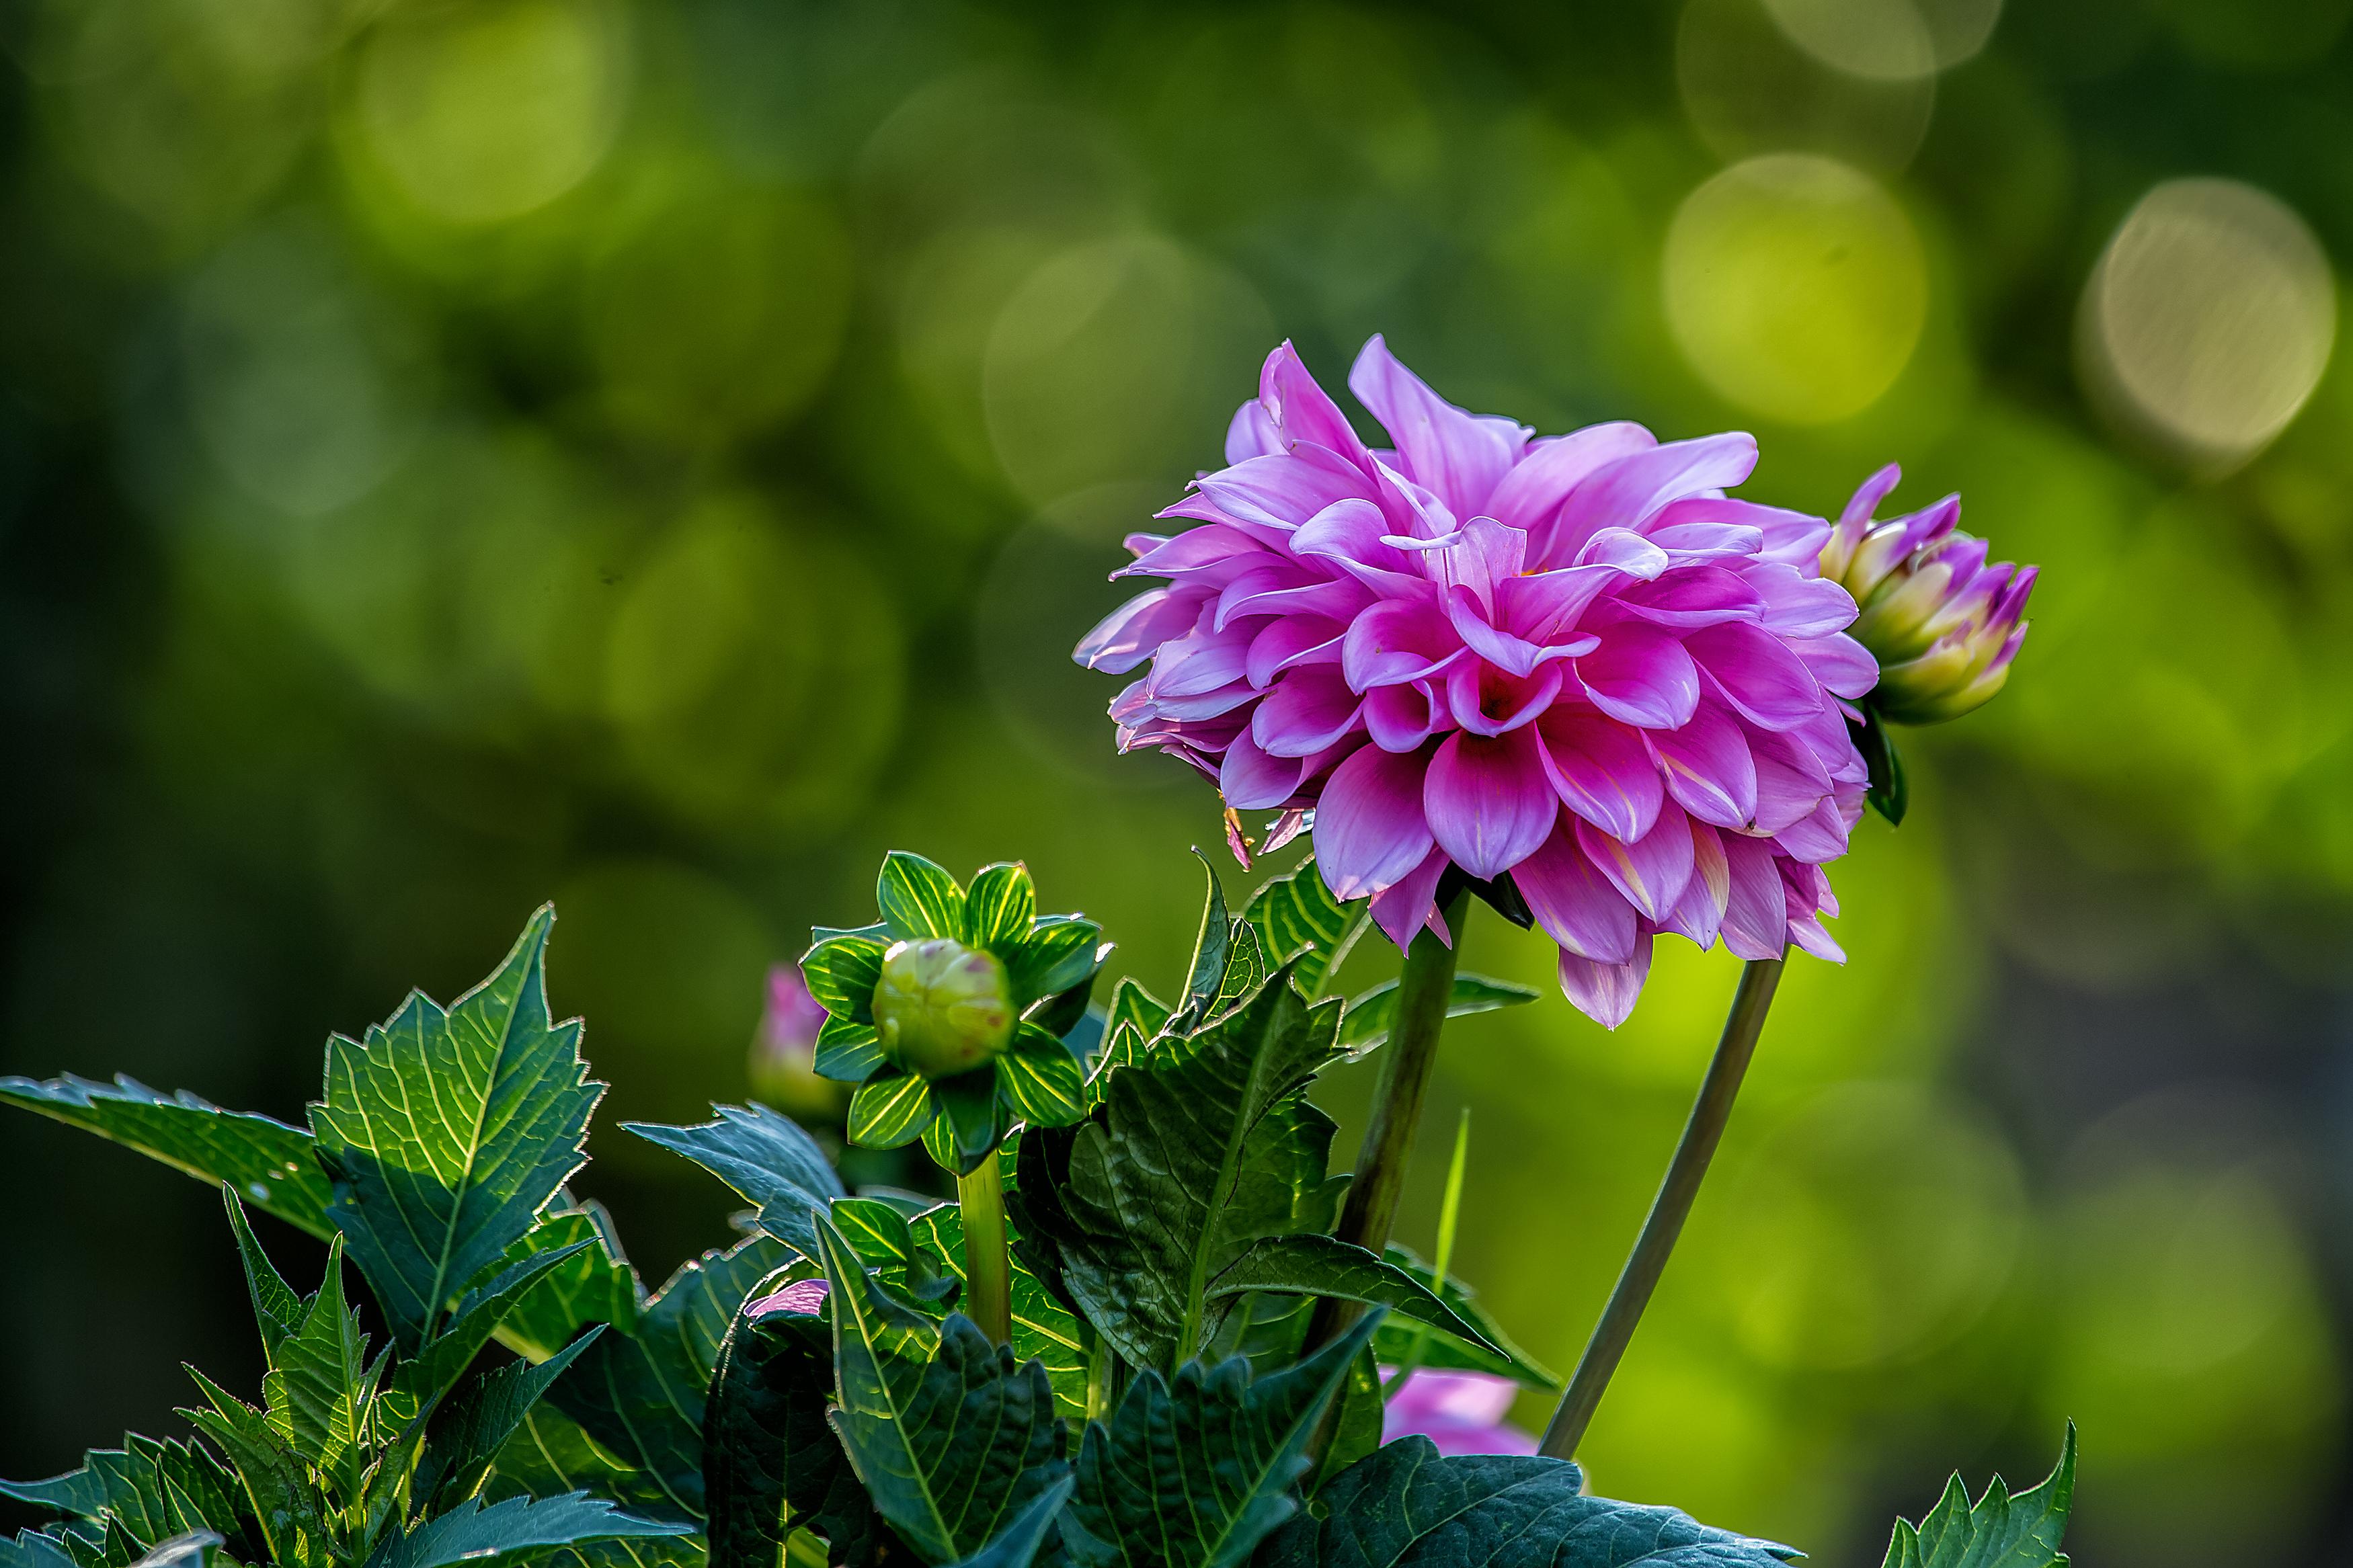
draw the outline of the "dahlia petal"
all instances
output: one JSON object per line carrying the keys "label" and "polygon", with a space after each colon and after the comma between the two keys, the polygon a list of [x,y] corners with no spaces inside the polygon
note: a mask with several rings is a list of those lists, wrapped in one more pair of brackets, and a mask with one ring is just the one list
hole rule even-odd
{"label": "dahlia petal", "polygon": [[1323,509],[1303,523],[1291,540],[1290,547],[1296,555],[1324,557],[1345,568],[1375,567],[1387,574],[1419,576],[1419,563],[1386,539],[1389,524],[1379,508],[1369,500],[1350,497]]}
{"label": "dahlia petal", "polygon": [[1258,744],[1275,756],[1304,758],[1324,750],[1361,726],[1361,700],[1347,685],[1336,665],[1318,664],[1297,668],[1282,677],[1254,710],[1250,731]]}
{"label": "dahlia petal", "polygon": [[1462,641],[1482,659],[1515,676],[1526,676],[1548,652],[1555,658],[1562,657],[1558,650],[1543,648],[1493,626],[1488,618],[1491,612],[1482,605],[1467,586],[1455,585],[1443,588],[1441,603],[1448,620]]}
{"label": "dahlia petal", "polygon": [[1561,666],[1550,663],[1525,676],[1515,676],[1476,659],[1465,658],[1455,663],[1445,674],[1448,711],[1461,729],[1479,736],[1495,737],[1527,724],[1552,705],[1565,682]]}
{"label": "dahlia petal", "polygon": [[1242,616],[1310,615],[1345,622],[1376,600],[1377,595],[1352,579],[1342,578],[1294,588],[1271,588],[1239,595],[1221,595],[1216,611],[1222,623]]}
{"label": "dahlia petal", "polygon": [[1649,832],[1665,795],[1658,767],[1643,745],[1639,732],[1589,710],[1556,709],[1539,719],[1540,761],[1557,796],[1579,817],[1621,841],[1633,841]]}
{"label": "dahlia petal", "polygon": [[1653,582],[1629,585],[1610,600],[1609,608],[1671,628],[1686,631],[1737,620],[1757,621],[1764,615],[1764,600],[1742,574],[1714,564],[1694,564],[1671,573]]}
{"label": "dahlia petal", "polygon": [[1435,929],[1450,947],[1452,935],[1445,930],[1435,905],[1435,889],[1449,861],[1443,850],[1433,847],[1416,869],[1401,880],[1370,896],[1369,908],[1373,921],[1401,949],[1408,948],[1424,928]]}
{"label": "dahlia petal", "polygon": [[1343,413],[1308,371],[1288,340],[1271,353],[1261,369],[1259,400],[1282,431],[1286,443],[1308,442],[1326,448],[1369,473],[1369,456]]}
{"label": "dahlia petal", "polygon": [[1263,405],[1254,398],[1240,405],[1230,422],[1225,443],[1225,456],[1229,465],[1239,464],[1253,458],[1276,455],[1283,450],[1282,432]]}
{"label": "dahlia petal", "polygon": [[1745,735],[1757,777],[1757,797],[1753,818],[1756,832],[1774,835],[1810,816],[1832,789],[1833,778],[1811,749],[1791,735],[1752,730]]}
{"label": "dahlia petal", "polygon": [[1593,425],[1565,435],[1531,442],[1523,458],[1490,495],[1484,510],[1504,523],[1530,530],[1548,521],[1572,489],[1596,469],[1620,458],[1656,447],[1656,439],[1646,428],[1629,421]]}
{"label": "dahlia petal", "polygon": [[1726,858],[1729,875],[1729,895],[1720,933],[1730,950],[1744,960],[1759,961],[1781,957],[1787,944],[1788,912],[1785,888],[1770,845],[1762,839],[1725,834],[1720,840]]}
{"label": "dahlia petal", "polygon": [[1578,551],[1574,563],[1578,566],[1607,565],[1644,582],[1657,579],[1671,564],[1666,552],[1641,534],[1621,528],[1605,528],[1596,532]]}
{"label": "dahlia petal", "polygon": [[1843,510],[1839,521],[1841,526],[1866,523],[1874,514],[1877,507],[1900,481],[1901,472],[1899,464],[1889,463],[1868,478],[1858,489]]}
{"label": "dahlia petal", "polygon": [[1379,602],[1355,617],[1343,642],[1343,665],[1351,686],[1361,691],[1376,685],[1388,685],[1423,679],[1442,671],[1466,651],[1433,597],[1419,599],[1395,599]]}
{"label": "dahlia petal", "polygon": [[1365,693],[1363,711],[1369,734],[1377,746],[1395,753],[1414,751],[1447,725],[1447,707],[1433,695],[1429,680],[1373,687]]}
{"label": "dahlia petal", "polygon": [[1841,698],[1859,699],[1870,692],[1879,680],[1880,669],[1876,660],[1860,642],[1841,633],[1824,637],[1793,639],[1788,644],[1822,688]]}
{"label": "dahlia petal", "polygon": [[1457,531],[1457,542],[1442,552],[1438,562],[1444,583],[1466,589],[1488,615],[1496,613],[1498,584],[1519,577],[1525,565],[1526,533],[1487,517],[1474,515]]}
{"label": "dahlia petal", "polygon": [[1512,468],[1533,432],[1507,418],[1474,416],[1443,400],[1389,352],[1382,336],[1376,333],[1364,346],[1351,370],[1347,384],[1353,393],[1390,435],[1411,479],[1443,500],[1459,518],[1482,510],[1497,485]]}
{"label": "dahlia petal", "polygon": [[1702,495],[1677,500],[1661,510],[1645,531],[1655,540],[1665,528],[1701,524],[1722,524],[1757,528],[1762,539],[1755,558],[1794,566],[1802,572],[1815,574],[1823,549],[1831,533],[1831,524],[1820,517],[1729,497]]}
{"label": "dahlia petal", "polygon": [[1665,774],[1665,788],[1684,809],[1703,822],[1735,829],[1746,828],[1756,820],[1758,775],[1741,726],[1722,711],[1704,704],[1694,712],[1692,721],[1678,730],[1641,731],[1642,737]]}
{"label": "dahlia petal", "polygon": [[1237,810],[1271,809],[1283,805],[1296,793],[1305,770],[1303,759],[1293,756],[1278,756],[1262,750],[1247,729],[1232,739],[1226,751],[1219,773],[1219,789],[1227,805]]}
{"label": "dahlia petal", "polygon": [[1840,583],[1806,575],[1794,566],[1761,562],[1749,566],[1743,575],[1764,606],[1763,625],[1784,638],[1825,638],[1844,630],[1855,619],[1855,602]]}
{"label": "dahlia petal", "polygon": [[1772,730],[1788,730],[1820,711],[1824,705],[1820,687],[1807,666],[1779,638],[1757,625],[1731,623],[1694,630],[1683,642],[1735,709],[1753,723]]}
{"label": "dahlia petal", "polygon": [[1729,433],[1658,446],[1624,456],[1596,469],[1572,489],[1547,527],[1532,532],[1531,559],[1542,564],[1571,558],[1593,534],[1607,527],[1634,528],[1673,500],[1738,484],[1753,470],[1757,457],[1756,440],[1746,433]]}
{"label": "dahlia petal", "polygon": [[1542,931],[1565,951],[1599,963],[1625,963],[1631,959],[1637,926],[1635,910],[1615,886],[1599,871],[1576,843],[1573,831],[1561,825],[1513,869],[1513,880]]}
{"label": "dahlia petal", "polygon": [[[1144,551],[1135,561],[1111,574],[1113,580],[1130,576],[1176,577],[1235,557],[1263,553],[1265,547],[1254,537],[1238,528],[1224,523],[1208,523],[1167,538]],[[1131,545],[1153,535],[1129,535]]]}
{"label": "dahlia petal", "polygon": [[1510,869],[1545,840],[1559,814],[1559,804],[1545,777],[1533,730],[1522,729],[1493,739],[1458,732],[1441,743],[1428,768],[1423,791],[1423,812],[1439,846],[1472,877],[1485,880]]}
{"label": "dahlia petal", "polygon": [[1693,873],[1695,855],[1689,819],[1680,808],[1670,804],[1662,805],[1649,832],[1630,843],[1620,841],[1579,818],[1577,826],[1577,841],[1586,855],[1642,915],[1656,922],[1679,900]]}
{"label": "dahlia petal", "polygon": [[1345,902],[1396,885],[1417,869],[1435,841],[1423,810],[1423,782],[1429,764],[1423,753],[1395,754],[1368,745],[1355,752],[1335,769],[1324,786],[1312,832],[1316,860],[1334,895]]}
{"label": "dahlia petal", "polygon": [[1627,584],[1627,575],[1613,566],[1599,565],[1559,569],[1511,578],[1497,584],[1495,623],[1524,641],[1537,645],[1567,645],[1578,640],[1576,630],[1582,616],[1601,595]]}
{"label": "dahlia petal", "polygon": [[1805,817],[1778,831],[1772,842],[1785,854],[1795,860],[1814,866],[1842,857],[1849,846],[1849,827],[1834,802],[1826,797]]}
{"label": "dahlia petal", "polygon": [[1574,660],[1576,673],[1595,706],[1613,718],[1641,728],[1672,730],[1688,721],[1699,700],[1698,670],[1681,640],[1658,628],[1625,622],[1602,631],[1599,647]]}
{"label": "dahlia petal", "polygon": [[1612,1031],[1630,1016],[1649,973],[1652,942],[1650,931],[1639,932],[1631,960],[1624,964],[1599,964],[1563,950],[1557,969],[1565,995],[1584,1014]]}
{"label": "dahlia petal", "polygon": [[1305,664],[1339,663],[1345,627],[1341,622],[1310,615],[1300,615],[1272,619],[1252,637],[1245,661],[1245,678],[1255,687],[1267,687],[1282,671]]}
{"label": "dahlia petal", "polygon": [[1219,718],[1259,699],[1261,693],[1245,680],[1237,680],[1229,685],[1197,694],[1170,697],[1154,692],[1149,700],[1152,712],[1162,719],[1184,721],[1197,721]]}
{"label": "dahlia petal", "polygon": [[1154,700],[1198,695],[1224,686],[1243,677],[1250,637],[1239,630],[1205,632],[1198,629],[1162,645],[1147,686]]}
{"label": "dahlia petal", "polygon": [[1185,636],[1198,620],[1205,598],[1200,590],[1172,587],[1150,591],[1134,597],[1104,618],[1078,644],[1072,658],[1084,668],[1124,675],[1149,658],[1169,639]]}
{"label": "dahlia petal", "polygon": [[1258,523],[1286,534],[1326,507],[1345,499],[1366,499],[1371,489],[1366,474],[1319,446],[1305,446],[1271,456],[1254,458],[1196,479],[1196,489],[1238,523]]}
{"label": "dahlia petal", "polygon": [[1753,526],[1713,521],[1690,522],[1662,525],[1654,521],[1642,535],[1666,553],[1671,563],[1679,565],[1708,561],[1755,558],[1762,549],[1764,539],[1762,531]]}
{"label": "dahlia petal", "polygon": [[1729,901],[1729,868],[1721,836],[1713,827],[1694,823],[1692,832],[1694,853],[1694,871],[1667,918],[1660,922],[1660,928],[1685,937],[1704,950],[1715,942]]}

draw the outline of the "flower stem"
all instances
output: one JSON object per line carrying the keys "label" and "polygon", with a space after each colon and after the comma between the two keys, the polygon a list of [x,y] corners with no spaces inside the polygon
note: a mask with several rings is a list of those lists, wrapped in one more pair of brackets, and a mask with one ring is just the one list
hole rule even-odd
{"label": "flower stem", "polygon": [[[1463,937],[1472,896],[1466,888],[1449,900],[1440,915],[1453,940],[1451,946],[1426,929],[1417,934],[1403,961],[1394,1025],[1382,1052],[1383,1067],[1373,1110],[1335,1234],[1338,1238],[1380,1255],[1388,1243],[1403,1185],[1451,993],[1459,948]],[[1363,1314],[1362,1304],[1326,1298],[1318,1301],[1306,1340],[1310,1351],[1339,1337]]]}
{"label": "flower stem", "polygon": [[958,1178],[958,1199],[963,1227],[965,1278],[964,1311],[997,1345],[1010,1342],[1010,1260],[998,1154],[994,1151],[973,1172]]}
{"label": "flower stem", "polygon": [[1784,966],[1783,958],[1746,963],[1718,1046],[1663,1181],[1635,1246],[1541,1443],[1542,1455],[1572,1458],[1667,1264],[1718,1144],[1752,1057]]}

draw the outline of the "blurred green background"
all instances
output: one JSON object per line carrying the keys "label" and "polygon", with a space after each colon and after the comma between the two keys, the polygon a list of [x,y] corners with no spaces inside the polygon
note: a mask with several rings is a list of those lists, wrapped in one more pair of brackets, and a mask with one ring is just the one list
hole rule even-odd
{"label": "blurred green background", "polygon": [[[765,971],[819,922],[865,920],[882,849],[1029,861],[1048,906],[1101,917],[1131,968],[1166,991],[1198,905],[1187,844],[1219,838],[1213,795],[1164,759],[1117,759],[1102,710],[1117,683],[1070,667],[1068,647],[1113,602],[1117,540],[1208,464],[1267,348],[1288,335],[1331,385],[1375,330],[1451,398],[1556,431],[1603,417],[1761,436],[1755,498],[1831,513],[1872,468],[1900,458],[1907,507],[1960,489],[1967,525],[2046,573],[2010,689],[1979,717],[1915,739],[1912,824],[1865,823],[1837,876],[1846,968],[1798,959],[1709,1192],[1587,1449],[1599,1489],[1875,1565],[1892,1511],[1925,1509],[1950,1466],[2039,1478],[2069,1415],[2083,1425],[2080,1565],[2342,1563],[2353,1547],[2344,1354],[2353,1294],[2353,374],[2332,350],[2353,221],[2353,0],[1688,0],[1677,5],[974,5],[886,0],[15,0],[0,12],[0,1072],[113,1071],[298,1120],[326,1036],[389,1015],[412,983],[447,999],[491,968],[534,904],[558,904],[551,984],[612,1089],[583,1189],[608,1200],[649,1278],[725,1236],[726,1194],[611,1125],[741,1097]],[[1607,1036],[1558,1001],[1456,1026],[1430,1125],[1475,1112],[1460,1266],[1520,1339],[1565,1370],[1598,1310],[1683,1118],[1736,969],[1673,945],[1630,1025]],[[22,1116],[0,1138],[0,1474],[49,1474],[127,1426],[174,1431],[185,1359],[248,1389],[259,1366],[216,1200],[192,1182]],[[1489,918],[1468,936],[1471,967],[1544,982],[1548,950]],[[1428,1247],[1447,1139],[1426,1140],[1402,1234]],[[1331,1086],[1335,1112],[1361,1110],[1365,1069]]]}

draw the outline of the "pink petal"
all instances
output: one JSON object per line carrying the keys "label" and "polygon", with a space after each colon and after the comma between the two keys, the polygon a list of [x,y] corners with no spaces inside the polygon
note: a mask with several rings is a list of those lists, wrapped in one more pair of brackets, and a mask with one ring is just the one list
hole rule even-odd
{"label": "pink petal", "polygon": [[1423,812],[1423,782],[1429,763],[1422,753],[1397,754],[1366,745],[1340,764],[1324,786],[1313,831],[1315,858],[1333,893],[1345,902],[1394,886],[1416,870],[1435,841]]}
{"label": "pink petal", "polygon": [[1452,945],[1450,933],[1445,932],[1435,908],[1434,892],[1449,860],[1443,850],[1433,847],[1416,869],[1404,879],[1372,895],[1368,904],[1372,919],[1400,949],[1408,948],[1424,928],[1437,929],[1442,940]]}
{"label": "pink petal", "polygon": [[1372,687],[1417,680],[1441,671],[1465,653],[1461,642],[1433,598],[1385,600],[1362,612],[1352,624],[1343,644],[1343,665],[1351,686],[1361,691]]}
{"label": "pink petal", "polygon": [[1625,456],[1596,469],[1573,489],[1547,527],[1532,531],[1531,559],[1539,563],[1555,563],[1572,557],[1595,532],[1607,527],[1634,528],[1673,500],[1739,484],[1754,468],[1757,450],[1753,437],[1739,432],[1658,446]]}
{"label": "pink petal", "polygon": [[1723,835],[1720,839],[1729,868],[1729,896],[1720,931],[1728,949],[1745,960],[1757,961],[1780,957],[1786,948],[1788,919],[1785,888],[1768,842],[1735,835]]}
{"label": "pink petal", "polygon": [[1626,574],[1609,565],[1566,568],[1512,578],[1498,584],[1496,625],[1534,644],[1571,642],[1582,616],[1601,594],[1625,586]]}
{"label": "pink petal", "polygon": [[1732,705],[1748,721],[1768,730],[1788,730],[1821,710],[1824,704],[1821,689],[1803,662],[1780,639],[1758,626],[1733,623],[1702,628],[1686,635],[1683,646],[1713,678]]}
{"label": "pink petal", "polygon": [[1225,455],[1229,465],[1240,463],[1253,458],[1279,454],[1284,449],[1281,432],[1271,416],[1259,401],[1254,398],[1240,405],[1229,425],[1225,445]]}
{"label": "pink petal", "polygon": [[1187,634],[1199,617],[1205,596],[1198,589],[1171,587],[1138,595],[1101,621],[1079,644],[1072,657],[1083,667],[1111,673],[1125,673],[1149,658],[1166,641]]}
{"label": "pink petal", "polygon": [[1792,565],[1802,572],[1814,572],[1831,529],[1823,518],[1723,496],[1694,496],[1677,500],[1661,510],[1648,531],[1655,540],[1664,527],[1703,523],[1720,523],[1757,529],[1763,542],[1756,553],[1759,559]]}
{"label": "pink petal", "polygon": [[1219,632],[1198,630],[1162,645],[1146,685],[1154,700],[1198,696],[1242,679],[1250,636],[1240,630]]}
{"label": "pink petal", "polygon": [[1661,928],[1683,936],[1704,950],[1713,944],[1720,929],[1729,900],[1729,866],[1721,837],[1713,827],[1694,823],[1692,829],[1694,856],[1694,872],[1667,919],[1660,922]]}
{"label": "pink petal", "polygon": [[1245,677],[1253,686],[1265,687],[1283,671],[1303,664],[1338,663],[1345,627],[1340,622],[1309,615],[1279,617],[1268,623],[1252,639],[1245,660]]}
{"label": "pink petal", "polygon": [[1624,964],[1599,964],[1564,950],[1557,971],[1564,994],[1581,1012],[1613,1031],[1630,1016],[1649,973],[1652,943],[1649,931],[1639,932],[1632,959]]}
{"label": "pink petal", "polygon": [[1282,805],[1296,793],[1306,767],[1301,757],[1273,755],[1261,747],[1247,729],[1231,740],[1225,752],[1219,773],[1219,789],[1227,805],[1239,810],[1269,809]]}
{"label": "pink petal", "polygon": [[1414,751],[1448,724],[1445,707],[1432,696],[1430,680],[1370,688],[1365,694],[1363,713],[1373,742],[1386,751],[1399,752]]}
{"label": "pink petal", "polygon": [[1146,550],[1134,562],[1112,574],[1114,580],[1128,576],[1176,576],[1233,557],[1262,554],[1266,547],[1242,530],[1223,524],[1210,523],[1188,530]]}
{"label": "pink petal", "polygon": [[1630,844],[1618,840],[1579,819],[1577,825],[1577,840],[1585,854],[1641,914],[1654,921],[1661,920],[1681,897],[1694,871],[1695,854],[1689,818],[1677,806],[1664,805],[1650,831]]}
{"label": "pink petal", "polygon": [[1735,829],[1746,828],[1756,818],[1757,786],[1757,770],[1740,725],[1720,710],[1704,704],[1694,712],[1692,721],[1679,730],[1642,731],[1643,737],[1665,774],[1666,788],[1685,809],[1704,822]]}
{"label": "pink petal", "polygon": [[1832,777],[1812,751],[1796,736],[1752,730],[1745,734],[1757,776],[1757,799],[1754,824],[1758,833],[1776,834],[1810,815],[1832,790]]}
{"label": "pink petal", "polygon": [[1765,613],[1762,598],[1742,574],[1715,565],[1696,565],[1675,571],[1656,582],[1632,585],[1614,596],[1609,607],[1612,616],[1630,616],[1655,625],[1683,631],[1736,621],[1757,621]]}
{"label": "pink petal", "polygon": [[1441,743],[1429,767],[1424,785],[1423,810],[1439,846],[1472,877],[1485,880],[1509,869],[1529,855],[1550,832],[1560,809],[1539,761],[1533,730],[1522,729],[1494,739],[1457,732]]}
{"label": "pink petal", "polygon": [[1654,580],[1666,571],[1670,563],[1666,552],[1638,532],[1623,528],[1605,528],[1593,534],[1576,553],[1575,566],[1608,565],[1644,582]]}
{"label": "pink petal", "polygon": [[1382,337],[1377,333],[1365,345],[1350,372],[1349,388],[1389,433],[1411,479],[1443,500],[1460,519],[1483,510],[1491,494],[1517,460],[1530,433],[1512,420],[1472,415],[1442,400],[1389,353]]}
{"label": "pink petal", "polygon": [[1816,866],[1838,858],[1848,850],[1849,828],[1833,801],[1825,798],[1807,816],[1778,831],[1773,841],[1784,854],[1796,860]]}
{"label": "pink petal", "polygon": [[1324,508],[1303,523],[1291,541],[1291,550],[1297,555],[1327,557],[1343,565],[1370,565],[1392,574],[1419,574],[1419,566],[1402,551],[1383,540],[1390,531],[1389,522],[1377,506],[1370,500],[1348,499]]}
{"label": "pink petal", "polygon": [[1596,708],[1624,722],[1649,729],[1673,729],[1688,721],[1699,700],[1698,671],[1680,639],[1657,628],[1627,621],[1602,630],[1599,648],[1575,660],[1575,670]]}
{"label": "pink petal", "polygon": [[1571,490],[1597,468],[1621,457],[1657,446],[1650,431],[1628,421],[1594,425],[1530,444],[1522,461],[1507,475],[1487,501],[1486,511],[1501,521],[1529,530],[1547,521]]}
{"label": "pink petal", "polygon": [[1649,831],[1660,810],[1664,792],[1658,767],[1643,745],[1638,732],[1589,710],[1556,708],[1538,721],[1542,763],[1554,791],[1574,814],[1622,841],[1637,840]]}
{"label": "pink petal", "polygon": [[1785,638],[1828,638],[1852,624],[1857,612],[1854,601],[1841,584],[1806,574],[1795,566],[1762,562],[1750,565],[1743,575],[1764,605],[1764,626]]}
{"label": "pink petal", "polygon": [[1864,696],[1877,684],[1879,671],[1876,660],[1857,640],[1843,634],[1791,642],[1789,647],[1824,689],[1840,697],[1853,700]]}
{"label": "pink petal", "polygon": [[1306,369],[1288,340],[1271,353],[1261,369],[1260,400],[1282,431],[1286,441],[1314,443],[1343,458],[1369,473],[1370,458],[1343,413]]}
{"label": "pink petal", "polygon": [[1315,664],[1292,670],[1277,682],[1253,713],[1251,733],[1259,744],[1273,755],[1295,758],[1312,755],[1331,746],[1361,725],[1361,703],[1334,664]]}
{"label": "pink petal", "polygon": [[1460,727],[1479,736],[1497,736],[1527,724],[1552,706],[1565,680],[1560,664],[1547,664],[1527,677],[1516,677],[1481,661],[1467,658],[1455,663],[1445,674],[1449,712]]}
{"label": "pink petal", "polygon": [[1573,831],[1557,826],[1534,852],[1513,869],[1513,879],[1541,929],[1562,949],[1599,963],[1624,963],[1631,959],[1637,924],[1635,911],[1617,888],[1595,868],[1575,841]]}
{"label": "pink petal", "polygon": [[1325,508],[1344,499],[1369,497],[1371,486],[1367,475],[1319,447],[1303,447],[1277,455],[1254,458],[1196,479],[1197,489],[1238,524],[1255,525],[1284,536]]}

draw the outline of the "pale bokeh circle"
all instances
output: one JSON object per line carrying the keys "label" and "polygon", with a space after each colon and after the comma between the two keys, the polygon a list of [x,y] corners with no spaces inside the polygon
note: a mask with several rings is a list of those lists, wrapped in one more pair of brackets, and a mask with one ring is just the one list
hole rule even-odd
{"label": "pale bokeh circle", "polygon": [[1910,361],[1926,322],[1927,270],[1921,244],[1904,211],[1875,182],[1844,163],[1819,156],[1784,153],[1752,159],[1720,173],[1687,196],[1669,228],[1662,267],[1663,300],[1670,330],[1694,370],[1725,398],[1760,415],[1796,424],[1826,424],[1854,416],[1883,395]]}
{"label": "pale bokeh circle", "polygon": [[1883,81],[1910,79],[1937,72],[1971,58],[1983,48],[2001,14],[2002,0],[1763,0],[1767,10],[1792,42],[1827,65],[1859,77]]}
{"label": "pale bokeh circle", "polygon": [[2292,420],[2316,386],[2332,352],[2337,314],[2333,272],[2318,242],[2298,215],[2274,197],[2243,183],[2212,177],[2164,182],[2143,197],[2116,231],[2088,282],[2078,325],[2086,376],[2116,413],[2196,464],[2226,466],[2253,455]]}

